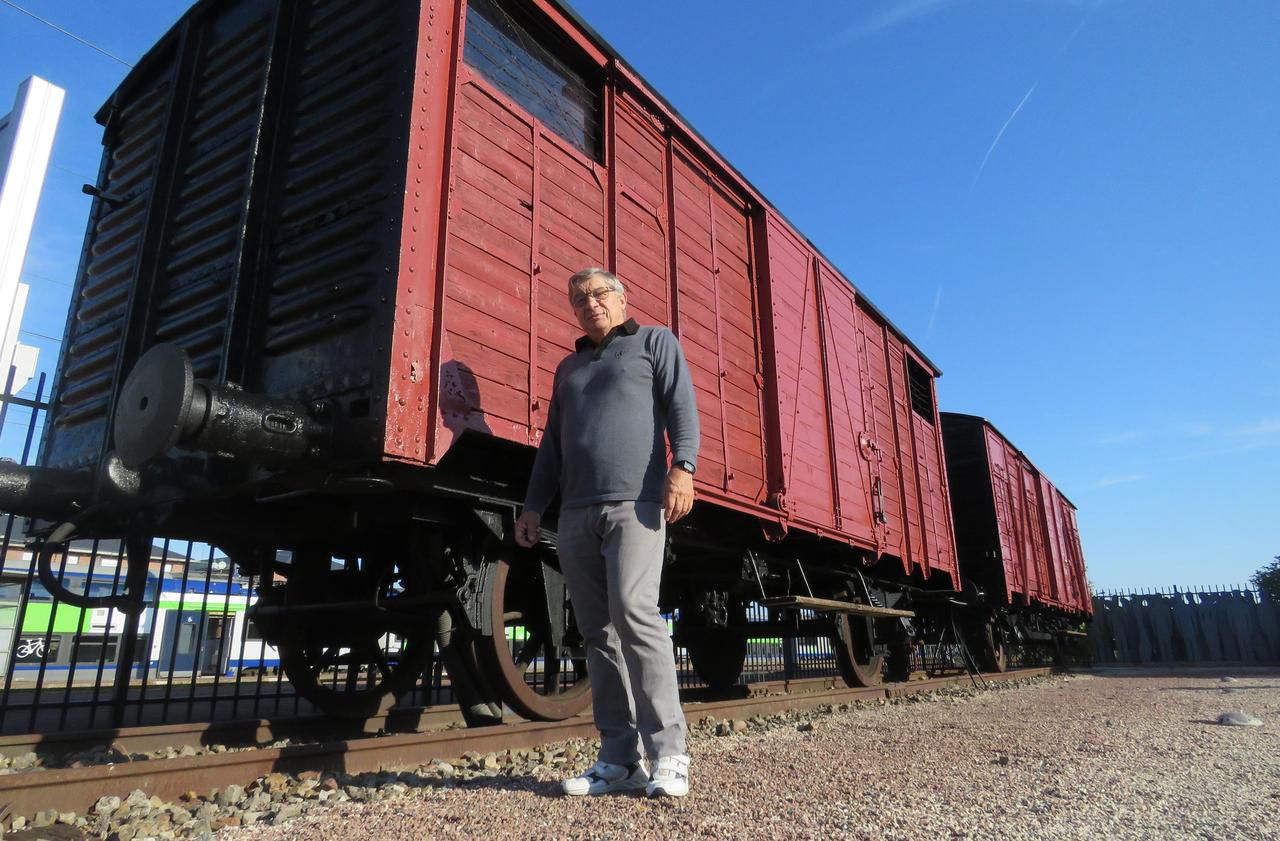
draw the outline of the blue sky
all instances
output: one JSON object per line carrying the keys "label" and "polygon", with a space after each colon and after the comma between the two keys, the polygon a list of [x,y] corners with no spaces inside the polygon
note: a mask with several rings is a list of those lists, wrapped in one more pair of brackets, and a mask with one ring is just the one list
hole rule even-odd
{"label": "blue sky", "polygon": [[[941,408],[986,415],[1077,504],[1090,579],[1103,588],[1240,583],[1280,551],[1280,329],[1280,4],[1270,0],[812,0],[800,3],[577,0],[576,9],[945,371],[938,390]],[[68,89],[62,120],[24,279],[32,286],[23,341],[41,346],[43,367],[55,361],[89,204],[79,188],[97,172],[101,133],[91,117],[126,71],[122,65],[0,3],[0,98],[32,72]],[[183,13],[187,3],[152,0],[94,4],[64,0],[20,0],[20,4],[131,63]],[[16,412],[6,425],[5,452],[12,452]]]}

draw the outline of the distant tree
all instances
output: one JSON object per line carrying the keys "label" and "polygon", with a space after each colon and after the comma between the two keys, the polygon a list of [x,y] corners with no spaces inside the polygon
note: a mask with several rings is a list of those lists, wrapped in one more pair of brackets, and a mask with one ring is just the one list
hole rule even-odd
{"label": "distant tree", "polygon": [[1251,579],[1254,586],[1273,602],[1280,603],[1280,556],[1275,556],[1272,562],[1255,573]]}

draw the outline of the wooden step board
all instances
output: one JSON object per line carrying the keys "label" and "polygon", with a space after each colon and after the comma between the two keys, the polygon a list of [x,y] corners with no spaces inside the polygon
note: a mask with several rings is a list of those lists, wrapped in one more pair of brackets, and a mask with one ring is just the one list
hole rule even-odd
{"label": "wooden step board", "polygon": [[866,616],[894,618],[910,618],[915,616],[914,611],[895,609],[842,601],[802,596],[789,596],[762,599],[758,603],[763,606],[772,608],[783,607],[805,608],[820,612],[856,614]]}

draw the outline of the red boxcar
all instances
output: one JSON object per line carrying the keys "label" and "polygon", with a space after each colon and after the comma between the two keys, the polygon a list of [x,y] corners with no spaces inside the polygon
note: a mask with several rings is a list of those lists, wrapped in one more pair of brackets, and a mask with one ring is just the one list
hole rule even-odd
{"label": "red boxcar", "polygon": [[1043,606],[1074,616],[1091,616],[1092,609],[1074,506],[1023,454],[989,422],[981,417],[945,412],[941,416],[955,517],[957,547],[965,577],[1003,604],[1020,607]]}
{"label": "red boxcar", "polygon": [[90,467],[109,451],[109,420],[121,382],[143,351],[160,342],[176,344],[192,358],[195,378],[236,382],[251,392],[336,403],[334,458],[438,465],[465,429],[530,446],[539,442],[556,365],[580,332],[566,303],[566,278],[583,266],[608,266],[626,282],[632,314],[643,323],[669,325],[682,340],[695,380],[704,440],[697,479],[702,499],[757,517],[775,538],[793,528],[901,560],[902,572],[941,588],[955,584],[955,559],[934,397],[935,367],[578,18],[549,0],[399,3],[386,16],[362,17],[360,3],[324,3],[290,12],[268,0],[206,0],[141,61],[103,112],[107,147],[43,462],[65,470]]}
{"label": "red boxcar", "polygon": [[[580,333],[566,304],[566,278],[582,266],[601,265],[614,269],[627,286],[632,314],[643,323],[670,325],[682,341],[694,378],[704,437],[697,483],[702,498],[759,517],[777,534],[797,528],[901,559],[904,571],[943,587],[955,581],[955,559],[933,389],[934,368],[874,307],[622,62],[554,4],[535,1],[531,10],[554,34],[530,24],[546,42],[561,44],[555,56],[599,110],[573,123],[588,130],[567,138],[530,111],[539,107],[499,84],[487,55],[502,32],[489,18],[498,5],[476,3],[462,18],[464,49],[452,87],[428,86],[415,96],[414,112],[448,115],[435,125],[423,120],[409,152],[448,184],[440,252],[405,250],[414,265],[401,267],[400,308],[405,330],[395,330],[392,364],[399,369],[388,407],[388,456],[438,463],[460,429],[470,428],[522,443],[538,442],[556,365]],[[402,236],[411,245],[415,228],[434,230],[440,207],[414,202]],[[438,390],[434,377],[412,377],[423,366],[435,376],[464,370],[466,385]],[[417,408],[431,403],[442,395],[433,429],[416,429],[412,441],[401,432],[426,420]],[[448,18],[438,15],[436,41],[447,38]]]}
{"label": "red boxcar", "polygon": [[[664,578],[664,607],[679,607],[690,651],[722,683],[736,681],[748,637],[832,633],[847,680],[876,681],[886,652],[901,673],[908,644],[948,624],[949,594],[960,586],[934,384],[937,368],[577,16],[553,0],[422,0],[371,5],[363,0],[203,0],[142,59],[101,112],[105,149],[41,454],[41,468],[69,493],[38,506],[52,520],[88,510],[103,520],[77,524],[100,537],[147,530],[229,546],[241,568],[290,578],[265,593],[259,626],[293,656],[290,678],[325,708],[358,712],[413,681],[429,632],[454,660],[455,685],[477,668],[527,715],[568,716],[586,702],[514,662],[502,627],[507,616],[544,617],[542,660],[581,673],[549,544],[541,565],[512,563],[509,530],[545,420],[555,368],[580,333],[566,301],[566,278],[585,266],[604,266],[622,277],[636,319],[673,328],[687,353],[701,414],[700,503],[671,536],[676,564]],[[320,665],[340,651],[370,650],[390,632],[410,641],[392,679],[341,700],[319,685]],[[401,613],[369,612],[351,625],[299,617],[356,587],[374,604],[400,594]],[[770,601],[774,616],[748,630],[744,605]],[[433,604],[440,623],[426,629],[416,604]],[[471,709],[496,708],[478,680]],[[297,550],[295,564],[275,564],[276,548]],[[4,504],[37,507],[28,493]],[[149,515],[112,520],[117,509]]]}

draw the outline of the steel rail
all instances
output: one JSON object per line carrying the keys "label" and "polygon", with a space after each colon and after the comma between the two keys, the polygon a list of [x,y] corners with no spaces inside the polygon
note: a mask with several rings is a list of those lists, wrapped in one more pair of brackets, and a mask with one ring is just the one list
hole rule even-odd
{"label": "steel rail", "polygon": [[[137,726],[126,728],[101,728],[52,733],[34,733],[0,736],[0,756],[13,758],[34,752],[55,762],[76,753],[117,746],[134,755],[171,747],[178,749],[188,746],[197,749],[220,745],[230,748],[263,747],[277,741],[314,742],[381,736],[391,733],[422,733],[463,725],[464,720],[456,705],[446,704],[441,706],[398,708],[361,720],[342,720],[319,714]],[[788,694],[805,694],[839,688],[845,684],[838,676],[784,680],[760,680],[739,689],[743,697]],[[716,693],[708,689],[694,688],[682,690],[685,701],[698,702],[725,700],[725,693]]]}
{"label": "steel rail", "polygon": [[[592,718],[585,714],[560,722],[524,722],[477,728],[460,728],[225,753],[19,773],[0,777],[0,803],[7,806],[11,815],[31,816],[44,809],[85,813],[100,796],[126,797],[134,788],[173,802],[190,791],[206,796],[213,788],[247,784],[269,773],[313,771],[356,773],[423,764],[433,758],[453,758],[468,753],[487,753],[530,748],[565,740],[595,736]],[[969,683],[969,674],[863,688],[835,688],[831,678],[752,685],[745,697],[707,702],[690,701],[682,705],[688,720],[746,718],[756,715],[813,709],[827,705],[895,698]],[[1050,674],[1051,668],[1039,667],[988,675],[991,680],[1013,680]],[[136,740],[161,735],[158,731],[179,735],[183,728],[152,728],[135,729],[128,737]],[[121,741],[127,731],[113,731]]]}

